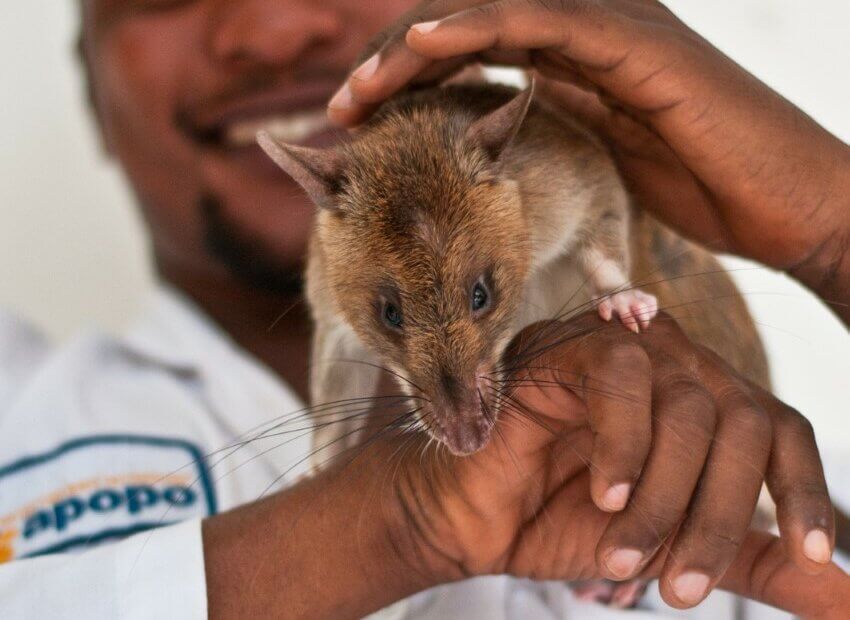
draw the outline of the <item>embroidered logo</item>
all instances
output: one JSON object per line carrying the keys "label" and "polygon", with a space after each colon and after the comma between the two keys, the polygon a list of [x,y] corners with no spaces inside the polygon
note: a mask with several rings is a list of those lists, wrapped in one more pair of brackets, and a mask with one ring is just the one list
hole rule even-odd
{"label": "embroidered logo", "polygon": [[216,514],[216,502],[208,471],[201,454],[195,445],[182,440],[136,436],[94,436],[71,441],[45,454],[24,458],[0,469],[0,563],[19,558],[72,550],[186,519]]}

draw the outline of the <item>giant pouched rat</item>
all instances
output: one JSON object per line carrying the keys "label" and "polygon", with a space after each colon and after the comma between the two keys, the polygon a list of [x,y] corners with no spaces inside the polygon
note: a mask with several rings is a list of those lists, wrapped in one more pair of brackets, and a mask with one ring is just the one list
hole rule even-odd
{"label": "giant pouched rat", "polygon": [[[754,326],[732,282],[709,253],[677,237],[652,219],[632,209],[626,189],[602,143],[579,124],[532,101],[532,88],[522,91],[493,84],[468,84],[408,92],[388,102],[359,130],[352,141],[327,150],[278,143],[266,133],[257,137],[263,149],[302,186],[319,207],[311,241],[307,272],[307,293],[315,323],[311,388],[312,405],[373,396],[383,366],[395,373],[406,393],[423,397],[416,405],[429,433],[456,454],[474,453],[488,442],[498,404],[484,382],[493,374],[508,343],[525,326],[591,302],[606,320],[616,315],[631,330],[646,327],[657,311],[656,295],[664,308],[693,302],[685,328],[697,342],[709,343],[742,373],[765,386],[768,366]],[[313,439],[322,460],[356,443],[356,421],[329,422],[326,414]],[[632,274],[656,275],[644,290],[630,286]]]}
{"label": "giant pouched rat", "polygon": [[[631,206],[627,191],[602,143],[581,125],[532,101],[532,87],[522,92],[494,84],[447,86],[402,94],[383,106],[349,143],[325,150],[280,143],[263,133],[257,137],[264,150],[307,191],[319,208],[311,240],[307,272],[307,295],[315,322],[311,382],[312,411],[322,411],[314,436],[316,466],[358,443],[358,416],[334,415],[333,403],[352,403],[374,394],[383,368],[395,375],[406,393],[420,398],[412,405],[425,429],[454,454],[467,455],[487,445],[501,399],[491,385],[508,342],[525,326],[594,304],[606,321],[616,316],[634,332],[649,325],[660,303],[667,308],[688,306],[683,327],[695,341],[710,345],[744,375],[764,386],[768,383],[767,361],[752,321],[736,288],[711,254],[683,240]],[[631,606],[638,598],[646,582],[635,580],[622,585],[597,580],[574,586],[577,596]],[[651,276],[644,290],[631,285],[635,273]]]}

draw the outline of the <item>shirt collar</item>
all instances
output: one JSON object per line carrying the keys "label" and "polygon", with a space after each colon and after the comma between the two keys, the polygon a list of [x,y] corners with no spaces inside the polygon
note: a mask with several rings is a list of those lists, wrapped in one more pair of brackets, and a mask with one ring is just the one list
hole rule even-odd
{"label": "shirt collar", "polygon": [[300,405],[300,397],[261,361],[242,348],[198,306],[187,297],[168,285],[159,284],[137,322],[127,331],[123,339],[124,347],[134,355],[177,372],[195,373],[203,380],[215,379],[210,387],[217,389],[223,384],[235,381],[251,384],[251,391],[258,391],[285,402]]}
{"label": "shirt collar", "polygon": [[134,353],[155,363],[181,371],[196,370],[205,366],[211,357],[235,355],[237,347],[228,334],[219,327],[197,306],[185,296],[169,286],[161,284],[147,301],[139,318],[124,335],[123,342]]}

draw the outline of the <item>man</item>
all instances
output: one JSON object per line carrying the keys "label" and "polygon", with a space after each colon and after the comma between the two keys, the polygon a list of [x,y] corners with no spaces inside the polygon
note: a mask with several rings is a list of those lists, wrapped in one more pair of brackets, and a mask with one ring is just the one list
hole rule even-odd
{"label": "man", "polygon": [[[733,375],[719,360],[687,342],[671,322],[630,341],[617,332],[596,333],[592,317],[582,317],[570,327],[588,336],[586,348],[555,347],[550,360],[599,380],[612,377],[635,389],[637,403],[669,399],[701,412],[695,425],[671,416],[681,427],[650,431],[648,407],[633,405],[617,412],[640,425],[599,430],[592,421],[613,405],[562,389],[541,394],[531,388],[517,397],[563,431],[555,436],[503,424],[510,452],[496,442],[476,457],[444,464],[405,449],[411,438],[379,432],[357,458],[297,484],[294,475],[307,451],[303,415],[309,323],[299,304],[301,262],[313,207],[252,145],[257,128],[271,128],[281,139],[317,145],[333,139],[323,108],[370,37],[411,5],[407,2],[256,0],[86,0],[83,4],[83,48],[97,117],[106,147],[123,165],[149,225],[159,275],[167,285],[150,310],[123,339],[88,336],[53,354],[19,324],[4,329],[4,355],[11,370],[3,392],[0,520],[8,563],[0,571],[5,613],[15,616],[178,617],[356,617],[434,586],[441,586],[393,609],[400,617],[543,617],[579,605],[564,587],[499,578],[445,586],[466,577],[498,573],[546,579],[659,576],[667,603],[693,607],[717,584],[806,613],[828,615],[847,602],[847,583],[830,562],[833,526],[814,442],[802,418]],[[744,532],[762,480],[766,475],[777,500],[789,561],[774,538]],[[643,477],[621,465],[636,455],[647,462]],[[685,451],[664,430],[674,428],[694,441]],[[591,430],[634,454],[595,444]],[[682,352],[703,360],[698,372],[687,366]],[[80,556],[59,554],[109,542]],[[586,461],[592,449],[596,466],[589,481]],[[649,525],[636,511],[664,517]],[[659,417],[677,408],[656,407]],[[719,441],[730,432],[738,443]]]}

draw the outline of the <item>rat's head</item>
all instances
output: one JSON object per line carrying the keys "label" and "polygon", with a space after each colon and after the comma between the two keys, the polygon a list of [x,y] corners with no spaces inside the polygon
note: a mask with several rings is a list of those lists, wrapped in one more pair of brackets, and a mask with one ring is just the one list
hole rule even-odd
{"label": "rat's head", "polygon": [[530,247],[518,189],[501,164],[502,154],[518,130],[530,103],[530,89],[477,119],[450,107],[428,104],[439,99],[440,93],[415,95],[379,114],[352,143],[330,151],[287,146],[261,136],[262,147],[308,192],[320,208],[315,239],[326,282],[312,301],[331,305],[390,369],[402,376],[403,389],[426,399],[418,415],[432,435],[457,454],[469,454],[485,446],[495,421],[497,397],[492,382],[502,354],[514,331],[530,262]]}

